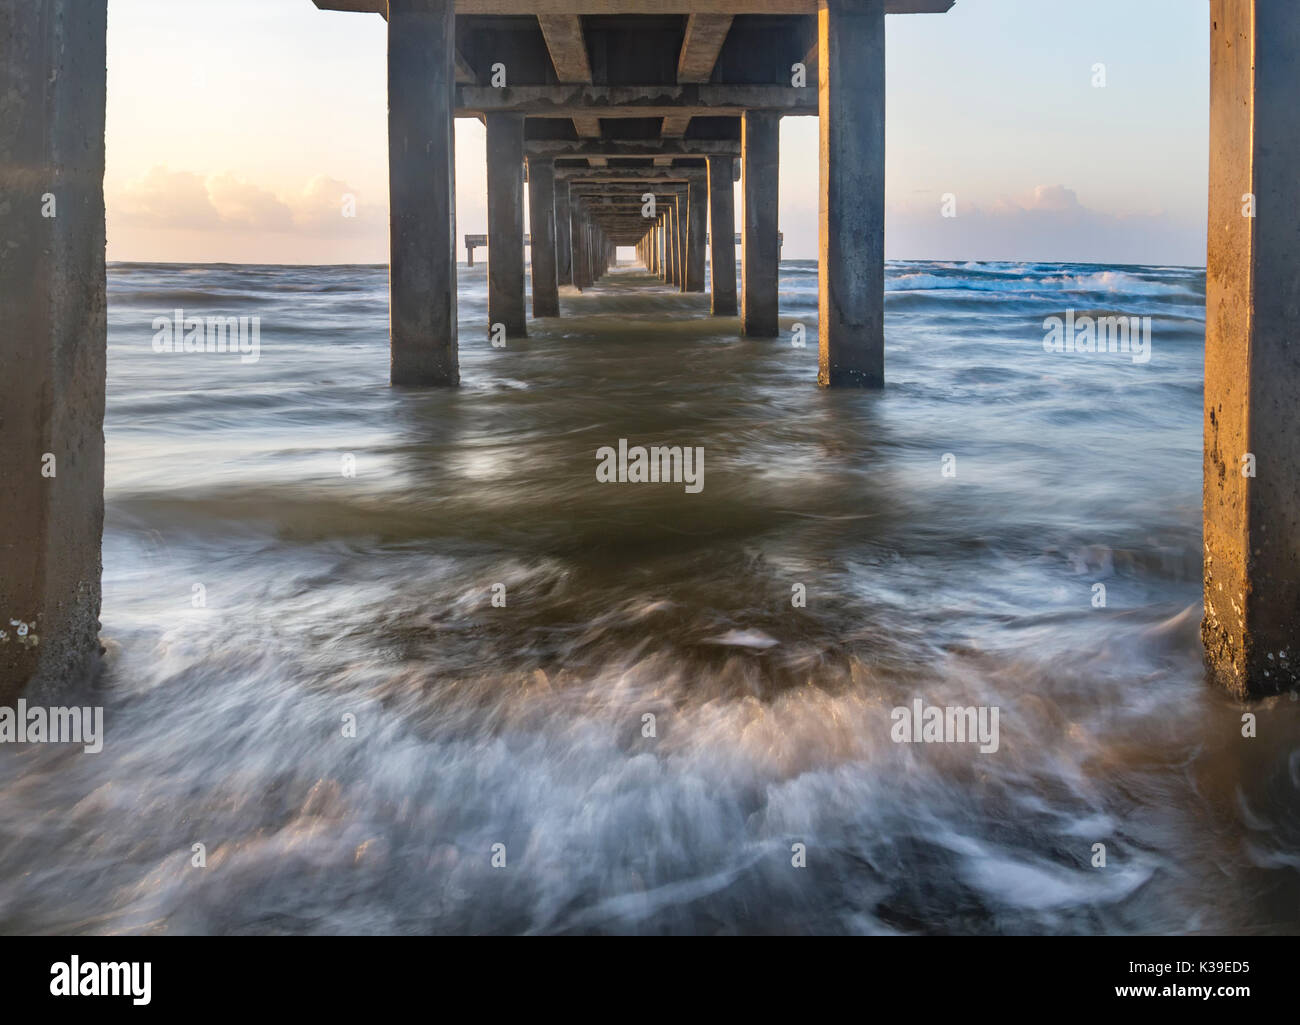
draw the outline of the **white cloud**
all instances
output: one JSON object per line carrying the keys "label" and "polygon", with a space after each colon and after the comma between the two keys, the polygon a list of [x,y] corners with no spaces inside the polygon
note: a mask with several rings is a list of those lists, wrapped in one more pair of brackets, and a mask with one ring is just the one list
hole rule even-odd
{"label": "white cloud", "polygon": [[[157,167],[107,196],[110,216],[123,226],[178,230],[258,232],[332,238],[365,237],[387,228],[387,208],[366,205],[360,193],[343,181],[320,174],[306,183],[301,191],[281,197],[269,189],[245,181],[230,173],[211,174],[205,177],[192,172]],[[350,205],[356,216],[344,216]]]}
{"label": "white cloud", "polygon": [[890,205],[887,229],[888,256],[895,259],[1029,260],[1113,264],[1182,264],[1196,266],[1205,263],[1205,218],[1191,220],[1160,211],[1129,215],[1115,214],[1089,208],[1071,188],[1060,184],[1038,186],[1024,196],[1000,198],[983,206],[957,196],[957,217],[942,217],[940,196],[906,205]]}

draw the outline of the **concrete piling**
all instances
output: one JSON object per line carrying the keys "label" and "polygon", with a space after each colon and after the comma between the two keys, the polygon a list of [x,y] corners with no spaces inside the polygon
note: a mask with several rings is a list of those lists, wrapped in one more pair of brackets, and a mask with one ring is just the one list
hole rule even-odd
{"label": "concrete piling", "polygon": [[885,0],[825,0],[818,13],[820,172],[819,225],[819,383],[823,386],[884,387],[885,45]]}
{"label": "concrete piling", "polygon": [[688,256],[689,213],[687,192],[683,189],[674,197],[674,213],[676,228],[675,241],[677,249],[676,254],[676,263],[677,277],[675,283],[680,291],[685,292],[688,287],[688,270],[687,266]]}
{"label": "concrete piling", "polygon": [[390,335],[392,384],[402,386],[458,385],[459,381],[457,322],[454,153],[454,8],[452,0],[391,0],[388,22],[389,153],[390,195]]}
{"label": "concrete piling", "polygon": [[687,195],[688,220],[687,235],[686,292],[704,292],[706,282],[706,243],[708,216],[708,186],[706,172],[693,173],[689,179]]}
{"label": "concrete piling", "polygon": [[592,283],[589,276],[590,266],[587,257],[587,231],[585,210],[581,201],[573,199],[571,209],[571,228],[573,284],[580,290],[589,287]]}
{"label": "concrete piling", "polygon": [[506,337],[526,337],[524,271],[523,172],[524,117],[517,114],[492,114],[486,118],[486,165],[488,217],[488,309],[490,325],[504,324]]}
{"label": "concrete piling", "polygon": [[558,284],[556,264],[555,213],[554,208],[555,194],[554,161],[546,158],[530,157],[528,161],[529,178],[530,261],[531,267],[533,317],[554,317],[559,315]]}
{"label": "concrete piling", "polygon": [[554,214],[557,285],[573,285],[570,197],[569,182],[557,179],[555,187]]}
{"label": "concrete piling", "polygon": [[735,229],[733,160],[729,157],[708,157],[709,212],[711,249],[711,313],[716,316],[735,316],[737,311],[736,268],[734,238]]}
{"label": "concrete piling", "polygon": [[0,0],[0,151],[0,364],[7,374],[0,396],[0,534],[0,704],[10,704],[28,687],[50,695],[68,691],[87,681],[98,668],[103,516],[106,343],[105,219],[103,194],[106,75],[106,0]]}
{"label": "concrete piling", "polygon": [[777,221],[779,168],[779,114],[767,111],[747,111],[742,118],[742,178],[744,197],[742,245],[742,283],[741,304],[742,332],[746,337],[775,337],[779,332],[778,307],[779,266],[778,227]]}
{"label": "concrete piling", "polygon": [[1204,613],[1202,637],[1209,669],[1223,687],[1243,698],[1295,689],[1300,683],[1300,424],[1296,416],[1296,396],[1300,389],[1300,365],[1295,342],[1297,312],[1300,308],[1300,211],[1295,202],[1296,167],[1300,167],[1300,60],[1300,5],[1263,0],[1211,0],[1211,158],[1204,407]]}

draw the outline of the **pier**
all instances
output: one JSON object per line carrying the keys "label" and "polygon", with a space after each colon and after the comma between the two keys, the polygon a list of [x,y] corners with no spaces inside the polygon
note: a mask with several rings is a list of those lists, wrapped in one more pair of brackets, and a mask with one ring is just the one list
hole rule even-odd
{"label": "pier", "polygon": [[[942,14],[952,0],[341,0],[312,0],[321,10],[384,17],[388,24],[391,382],[404,388],[459,384],[453,119],[479,118],[487,133],[489,332],[499,324],[509,338],[527,335],[529,318],[560,316],[559,287],[587,287],[611,266],[617,246],[633,247],[648,272],[683,292],[702,293],[711,280],[710,313],[739,319],[738,333],[761,342],[779,334],[778,153],[782,117],[817,116],[820,135],[818,382],[824,387],[884,388],[885,17]],[[103,200],[106,0],[0,0],[0,94],[14,99],[0,107],[0,312],[0,356],[11,373],[2,387],[0,606],[0,700],[10,701],[26,686],[73,680],[91,671],[97,659],[103,510],[106,301]],[[1211,144],[1204,444],[1205,648],[1213,677],[1243,699],[1300,686],[1300,423],[1294,413],[1300,374],[1293,338],[1300,301],[1300,212],[1292,196],[1300,152],[1300,6],[1292,0],[1211,0]],[[532,306],[525,308],[525,235],[531,243]],[[743,222],[732,223],[736,184],[743,193]],[[47,195],[57,196],[58,217],[41,214]],[[742,253],[738,282],[734,238],[738,228]]]}
{"label": "pier", "polygon": [[[467,267],[475,267],[475,253],[477,249],[487,247],[489,237],[485,234],[468,234],[463,237]],[[655,255],[655,250],[650,249],[652,237],[648,235],[637,243],[637,257],[648,270]],[[527,248],[532,248],[532,235],[525,235],[523,245]],[[734,246],[740,246],[743,238],[738,233],[733,235]],[[778,233],[778,250],[783,249],[784,239],[783,233]],[[567,235],[564,247],[566,257],[571,261],[571,253],[568,249],[569,244]],[[706,246],[710,244],[710,237],[706,232],[705,239]],[[559,231],[559,220],[557,216],[555,231]],[[732,268],[732,279],[735,275],[733,255]],[[559,246],[552,239],[552,244],[556,245],[558,259]],[[557,282],[561,273],[557,270]],[[571,278],[564,282],[571,283]]]}
{"label": "pier", "polygon": [[[532,317],[558,316],[558,286],[583,287],[603,274],[618,247],[633,247],[642,265],[684,292],[704,292],[708,276],[714,316],[740,316],[740,333],[749,338],[777,337],[780,246],[777,210],[780,122],[785,116],[819,116],[821,127],[819,382],[825,386],[881,387],[884,382],[884,30],[886,15],[943,14],[955,0],[732,0],[633,2],[626,0],[550,0],[542,13],[515,0],[312,0],[320,9],[385,16],[389,31],[392,380],[398,387],[458,384],[456,323],[441,298],[456,291],[456,264],[446,251],[454,217],[454,117],[475,117],[486,126],[489,271],[488,333],[503,329],[507,337],[526,336],[524,234],[531,237]],[[744,194],[739,288],[736,283],[734,192],[738,181]],[[528,190],[529,225],[524,226],[524,188]]]}

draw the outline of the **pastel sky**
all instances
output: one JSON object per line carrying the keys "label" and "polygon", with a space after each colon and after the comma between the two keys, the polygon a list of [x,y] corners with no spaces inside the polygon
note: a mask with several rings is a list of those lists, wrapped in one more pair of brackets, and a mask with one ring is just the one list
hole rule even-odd
{"label": "pastel sky", "polygon": [[[888,19],[887,255],[894,259],[1028,260],[1203,265],[1208,171],[1208,4],[1203,0],[962,0],[944,16],[893,16]],[[384,263],[387,259],[386,25],[379,16],[320,12],[310,0],[109,0],[107,192],[110,260],[264,263]],[[817,232],[817,119],[788,117],[782,121],[781,220],[787,258],[814,258]],[[486,232],[483,127],[471,119],[457,121],[458,234]],[[344,194],[357,197],[357,217],[341,216]],[[945,193],[955,196],[956,218],[940,216]],[[1098,64],[1104,65],[1105,86],[1094,87]]]}

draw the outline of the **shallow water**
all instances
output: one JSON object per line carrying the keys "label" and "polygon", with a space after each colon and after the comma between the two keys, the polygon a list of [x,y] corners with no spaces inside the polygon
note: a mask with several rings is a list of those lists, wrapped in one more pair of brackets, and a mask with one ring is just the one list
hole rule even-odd
{"label": "shallow water", "polygon": [[[1206,683],[1199,659],[1203,271],[1030,264],[891,264],[888,287],[888,388],[881,395],[816,389],[816,265],[782,264],[782,339],[739,340],[736,320],[711,320],[706,296],[680,296],[625,268],[502,350],[487,344],[484,268],[461,269],[461,390],[405,391],[388,388],[386,268],[116,266],[110,269],[108,468],[103,627],[109,667],[90,701],[107,709],[103,754],[52,746],[0,746],[0,929],[6,932],[759,932],[1294,932],[1300,923],[1300,705],[1288,696],[1253,705],[1259,737],[1242,739],[1242,708]],[[152,320],[174,310],[261,317],[261,358],[154,352]],[[1067,311],[1153,317],[1152,358],[1043,352],[1044,319]],[[597,483],[597,450],[620,441],[704,448],[704,486]],[[894,743],[890,710],[914,701],[999,709],[1000,746]],[[806,844],[807,868],[792,867],[792,844]],[[789,343],[795,322],[806,324],[807,347]],[[206,845],[207,867],[192,867],[192,844]]]}

